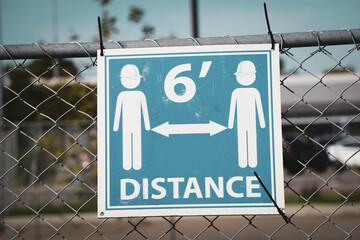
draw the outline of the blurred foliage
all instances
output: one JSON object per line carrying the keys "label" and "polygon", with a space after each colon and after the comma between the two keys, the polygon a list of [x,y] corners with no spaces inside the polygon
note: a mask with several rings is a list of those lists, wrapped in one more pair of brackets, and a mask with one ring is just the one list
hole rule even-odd
{"label": "blurred foliage", "polygon": [[117,29],[116,24],[117,18],[114,16],[109,16],[109,14],[107,10],[104,10],[102,14],[101,24],[103,37],[106,39],[109,38],[112,34],[117,33],[119,32],[118,27]]}
{"label": "blurred foliage", "polygon": [[143,36],[146,40],[146,38],[150,38],[153,34],[155,30],[153,26],[149,25],[144,25],[142,29]]}
{"label": "blurred foliage", "polygon": [[155,31],[155,27],[147,23],[143,23],[143,19],[145,14],[145,11],[139,7],[133,6],[130,9],[130,11],[128,16],[128,20],[137,24],[142,24],[141,31],[143,35],[142,36],[143,39],[149,38],[153,35]]}
{"label": "blurred foliage", "polygon": [[101,5],[104,6],[110,3],[112,1],[110,0],[96,0],[94,1],[100,2]]}
{"label": "blurred foliage", "polygon": [[[46,116],[56,121],[69,120],[90,120],[89,117],[80,112],[84,112],[92,117],[96,117],[96,96],[93,89],[97,86],[87,84],[88,88],[73,79],[78,71],[75,65],[71,61],[59,59],[59,66],[55,66],[53,62],[49,59],[39,59],[32,62],[26,65],[20,65],[8,74],[9,88],[4,88],[3,95],[3,101],[5,105],[4,110],[4,117],[13,122],[17,122],[23,120],[27,121],[46,120]],[[60,78],[65,78],[72,83],[65,84],[53,79],[56,75]],[[9,71],[10,67],[6,67],[5,71]]]}
{"label": "blurred foliage", "polygon": [[130,8],[130,12],[128,16],[128,20],[133,21],[131,22],[139,23],[142,19],[144,15],[144,10],[135,6],[133,6]]}
{"label": "blurred foliage", "polygon": [[[340,191],[340,195],[336,192],[332,191],[328,188],[323,188],[323,190],[318,192],[319,186],[311,186],[306,188],[302,189],[300,195],[304,198],[300,198],[297,195],[289,194],[285,197],[286,204],[305,204],[307,200],[307,202],[311,204],[320,203],[342,203],[347,202],[351,204],[358,203],[360,202],[360,190],[352,191]],[[345,198],[342,196],[346,196]]]}
{"label": "blurred foliage", "polygon": [[[113,1],[111,0],[95,0],[95,1],[100,3],[100,5],[103,9],[101,18],[101,22],[102,34],[104,39],[109,39],[112,35],[120,32],[120,29],[116,27],[117,20],[117,16],[112,16],[110,15],[108,10],[104,9]],[[134,22],[136,24],[142,24],[141,29],[142,35],[142,39],[151,37],[154,33],[155,31],[155,27],[151,25],[146,23],[142,23],[145,15],[145,10],[139,7],[135,6],[131,6],[129,10],[128,19],[130,22]]]}
{"label": "blurred foliage", "polygon": [[[49,59],[39,59],[33,61],[27,66],[29,70],[32,74],[46,78],[50,78],[57,74],[54,71],[57,67],[55,66],[53,61]],[[58,74],[60,77],[67,76],[71,73],[75,73],[78,71],[77,68],[72,61],[61,59],[56,59],[57,64],[59,70]],[[45,71],[43,70],[46,69]]]}
{"label": "blurred foliage", "polygon": [[[57,203],[50,204],[46,206],[47,207],[41,209],[40,214],[59,214],[74,213],[74,211],[70,208],[64,204],[63,204],[56,202]],[[94,198],[88,202],[84,205],[85,204],[81,201],[76,202],[71,204],[71,207],[79,211],[79,213],[94,212],[98,211],[97,210],[97,198]],[[35,214],[28,208],[24,206],[15,206],[17,207],[12,207],[5,211],[6,216],[20,216],[31,215]],[[88,199],[93,195],[89,194],[85,196]],[[40,209],[40,206],[36,207]]]}
{"label": "blurred foliage", "polygon": [[[36,174],[41,181],[49,183],[54,182],[58,183],[71,181],[75,177],[71,174],[64,174],[64,165],[74,173],[82,171],[87,174],[83,174],[88,183],[96,184],[96,166],[93,162],[96,151],[96,126],[92,126],[97,113],[96,85],[84,82],[77,75],[79,71],[72,61],[60,59],[56,59],[57,65],[51,59],[42,59],[29,62],[24,62],[16,66],[6,66],[3,72],[7,72],[7,77],[3,89],[3,114],[4,122],[18,125],[16,158],[21,159],[16,169],[17,173],[16,185],[27,185],[35,180],[27,171]],[[81,133],[91,126],[85,133]],[[66,123],[71,120],[71,124]]]}

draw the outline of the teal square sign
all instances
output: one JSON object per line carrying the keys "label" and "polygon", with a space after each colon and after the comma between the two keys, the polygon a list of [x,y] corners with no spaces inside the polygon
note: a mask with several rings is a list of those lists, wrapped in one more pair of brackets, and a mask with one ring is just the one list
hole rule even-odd
{"label": "teal square sign", "polygon": [[[284,208],[282,151],[279,66],[279,49],[271,50],[270,45],[223,45],[219,46],[174,47],[104,50],[104,56],[98,56],[98,217],[107,217],[194,215],[276,214],[277,210],[272,201],[272,198],[280,208]],[[268,196],[253,173],[258,174],[271,196]]]}

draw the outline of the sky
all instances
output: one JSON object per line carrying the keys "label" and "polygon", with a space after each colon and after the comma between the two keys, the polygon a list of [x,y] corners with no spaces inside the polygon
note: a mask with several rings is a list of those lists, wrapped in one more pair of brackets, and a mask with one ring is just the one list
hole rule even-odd
{"label": "sky", "polygon": [[[71,42],[71,35],[76,34],[79,42],[90,42],[98,40],[97,16],[101,16],[103,10],[108,10],[110,16],[117,16],[116,26],[119,30],[119,33],[112,35],[110,39],[119,41],[138,40],[142,38],[141,25],[149,24],[155,27],[154,39],[174,37],[185,38],[191,35],[190,0],[113,0],[107,7],[101,7],[99,1],[91,0],[0,0],[0,29],[2,37],[1,44],[21,44],[63,42]],[[341,1],[329,0],[316,1],[310,0],[295,1],[283,0],[266,1],[272,30],[275,33],[306,32],[310,30],[320,31],[359,28],[360,16],[358,12],[360,5],[360,0],[345,0]],[[199,16],[199,31],[200,37],[217,37],[227,35],[237,36],[242,35],[265,34],[267,31],[263,8],[263,1],[251,0],[198,0]],[[145,14],[141,24],[132,23],[128,19],[129,10],[133,5],[145,9]],[[57,23],[53,24],[52,11],[52,2],[56,4]],[[53,34],[53,26],[58,28],[57,34]]]}

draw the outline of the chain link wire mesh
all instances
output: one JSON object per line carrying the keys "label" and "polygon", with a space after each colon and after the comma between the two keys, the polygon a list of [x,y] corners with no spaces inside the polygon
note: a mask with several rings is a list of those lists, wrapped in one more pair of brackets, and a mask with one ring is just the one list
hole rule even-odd
{"label": "chain link wire mesh", "polygon": [[[61,59],[53,57],[40,46],[45,58],[2,61],[5,70],[1,75],[2,101],[0,111],[0,239],[290,239],[360,239],[360,96],[360,76],[353,68],[357,63],[354,59],[360,60],[359,47],[354,40],[354,45],[324,47],[319,43],[319,47],[296,49],[284,48],[281,40],[281,59],[294,67],[281,75],[284,162],[285,174],[286,214],[290,223],[285,222],[281,216],[210,216],[188,217],[159,217],[100,219],[96,218],[97,188],[96,180],[97,168],[96,127],[96,107],[97,89],[95,77],[96,62],[81,44],[73,43],[86,52],[87,59]],[[328,69],[322,74],[314,73],[314,62],[327,61]],[[3,51],[12,58],[6,47],[1,46]]]}

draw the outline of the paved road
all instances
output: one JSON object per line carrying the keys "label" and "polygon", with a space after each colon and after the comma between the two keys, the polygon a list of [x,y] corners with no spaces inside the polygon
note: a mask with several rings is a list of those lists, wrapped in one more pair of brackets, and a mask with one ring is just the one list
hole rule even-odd
{"label": "paved road", "polygon": [[[213,221],[213,227],[209,221],[202,217],[183,217],[175,226],[179,232],[172,230],[165,235],[164,234],[171,229],[171,224],[163,218],[148,218],[143,221],[137,226],[137,230],[149,239],[158,239],[163,236],[163,239],[199,239],[214,240],[231,238],[236,239],[268,239],[270,235],[275,239],[308,239],[311,233],[312,239],[324,239],[328,240],[335,239],[345,239],[349,236],[344,232],[351,233],[351,239],[360,239],[360,213],[359,206],[346,205],[340,208],[336,213],[332,214],[338,205],[316,205],[317,210],[310,207],[301,208],[301,205],[291,205],[286,208],[287,215],[291,216],[296,213],[292,220],[292,224],[285,224],[283,220],[280,216],[258,216],[251,220],[251,225],[244,217],[238,216],[234,216],[220,217]],[[103,221],[96,218],[95,214],[87,214],[80,215],[85,221],[79,217],[74,218],[70,215],[57,216],[53,215],[44,216],[44,220],[37,220],[27,225],[21,233],[21,237],[28,239],[46,239],[53,235],[56,231],[46,224],[45,221],[51,223],[54,227],[58,228],[67,221],[70,221],[59,232],[67,239],[83,239],[89,236],[94,230],[93,226],[97,226]],[[131,231],[135,228],[127,221],[129,220],[134,225],[143,219],[135,218],[133,219],[112,219],[105,222],[98,228],[99,232],[106,238],[111,239],[120,239],[126,236],[126,239],[145,239],[136,231]],[[15,218],[6,218],[5,222],[10,225],[15,229],[19,229],[25,225],[32,218],[26,217],[17,217]],[[7,226],[4,232],[0,234],[0,239],[12,239],[16,234]],[[103,239],[99,233],[96,233],[88,239]],[[331,214],[331,221],[328,221],[326,217]],[[53,239],[62,239],[59,235]],[[176,221],[178,218],[168,218]],[[216,217],[208,217],[212,220]],[[41,231],[34,231],[39,228]]]}

